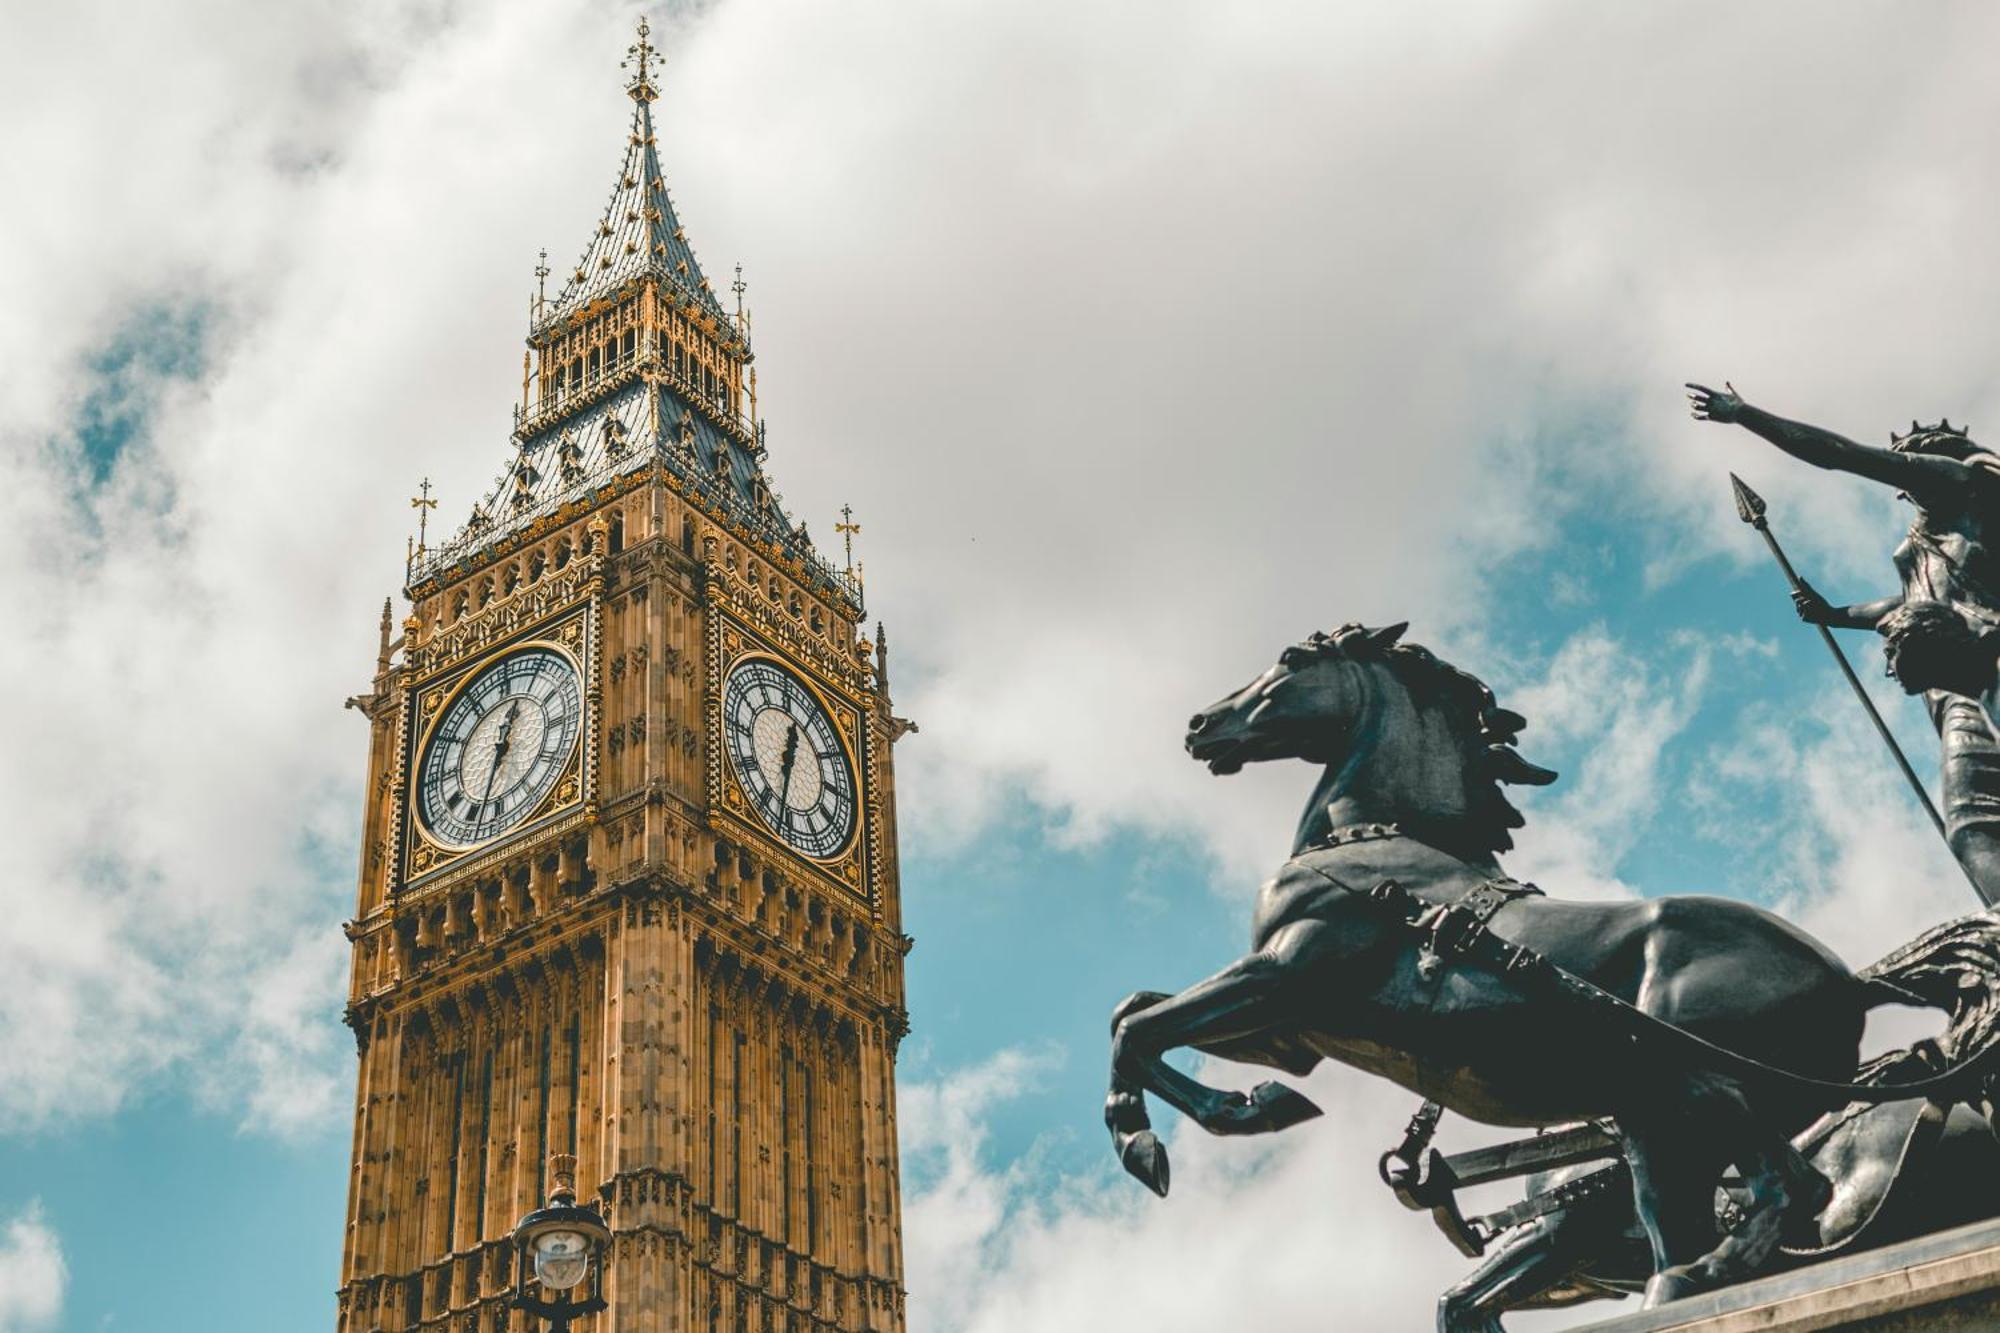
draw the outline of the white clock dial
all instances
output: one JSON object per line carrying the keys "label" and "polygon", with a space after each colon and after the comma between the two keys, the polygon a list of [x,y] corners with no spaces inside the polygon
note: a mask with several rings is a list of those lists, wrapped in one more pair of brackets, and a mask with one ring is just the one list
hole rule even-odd
{"label": "white clock dial", "polygon": [[857,807],[854,771],[834,723],[814,693],[793,673],[769,659],[750,659],[731,672],[723,694],[723,719],[726,747],[738,784],[762,820],[789,845],[815,859],[830,859],[846,848],[855,827]]}
{"label": "white clock dial", "polygon": [[582,722],[581,691],[577,671],[565,655],[551,648],[528,647],[480,669],[454,697],[428,739],[418,767],[418,813],[429,832],[449,845],[468,846],[488,840],[525,821],[545,800],[576,750]]}

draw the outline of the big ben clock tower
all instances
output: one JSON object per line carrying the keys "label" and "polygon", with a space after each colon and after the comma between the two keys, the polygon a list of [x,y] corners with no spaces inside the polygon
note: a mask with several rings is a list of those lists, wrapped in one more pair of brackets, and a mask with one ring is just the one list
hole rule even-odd
{"label": "big ben clock tower", "polygon": [[609,203],[576,266],[534,310],[523,400],[504,477],[455,536],[412,553],[403,635],[393,643],[386,611],[372,693],[356,700],[372,726],[349,1012],[360,1054],[339,1320],[341,1333],[477,1333],[525,1327],[512,1311],[514,1221],[547,1198],[551,1157],[575,1156],[578,1201],[598,1207],[612,1231],[603,1312],[576,1322],[579,1333],[901,1330],[904,1326],[893,1064],[905,1021],[891,744],[907,725],[891,715],[881,634],[867,641],[859,583],[822,559],[770,493],[746,324],[719,303],[682,230],[661,174],[652,121],[657,59],[643,24],[630,54],[631,130]]}

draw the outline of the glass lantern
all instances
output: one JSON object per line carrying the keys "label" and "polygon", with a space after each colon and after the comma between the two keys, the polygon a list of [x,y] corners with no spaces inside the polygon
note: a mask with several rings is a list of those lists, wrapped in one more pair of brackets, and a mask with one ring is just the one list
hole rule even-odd
{"label": "glass lantern", "polygon": [[[565,1333],[572,1318],[604,1310],[603,1276],[611,1232],[596,1210],[576,1205],[574,1183],[575,1157],[565,1154],[550,1158],[552,1185],[548,1205],[523,1216],[513,1234],[516,1250],[514,1306],[549,1321],[550,1333]],[[579,1299],[571,1294],[589,1278],[588,1292]],[[528,1292],[531,1272],[537,1292]]]}

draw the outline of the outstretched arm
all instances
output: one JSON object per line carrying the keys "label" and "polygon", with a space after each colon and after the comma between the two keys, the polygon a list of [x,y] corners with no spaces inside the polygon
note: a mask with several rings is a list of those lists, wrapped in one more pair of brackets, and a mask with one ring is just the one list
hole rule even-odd
{"label": "outstretched arm", "polygon": [[1874,630],[1884,617],[1902,605],[1904,599],[1899,595],[1850,606],[1837,606],[1830,604],[1805,580],[1801,579],[1799,590],[1793,593],[1793,602],[1801,619],[1807,622],[1837,628]]}
{"label": "outstretched arm", "polygon": [[1739,424],[1790,455],[1816,467],[1852,473],[1903,490],[1927,509],[1961,503],[1974,490],[2000,490],[1990,474],[1955,459],[1929,454],[1909,454],[1865,446],[1825,429],[1782,418],[1746,403],[1727,383],[1723,392],[1689,382],[1689,400],[1696,419]]}

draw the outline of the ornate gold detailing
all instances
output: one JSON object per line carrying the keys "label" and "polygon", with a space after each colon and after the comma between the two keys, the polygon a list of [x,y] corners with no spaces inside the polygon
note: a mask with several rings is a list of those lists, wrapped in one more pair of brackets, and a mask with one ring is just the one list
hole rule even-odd
{"label": "ornate gold detailing", "polygon": [[[405,880],[415,880],[517,842],[523,835],[543,836],[547,819],[578,803],[587,792],[589,775],[596,772],[588,754],[594,741],[599,699],[593,687],[596,669],[589,652],[595,636],[586,630],[595,604],[593,600],[557,613],[567,618],[517,642],[509,651],[537,644],[561,648],[572,660],[584,685],[584,714],[575,755],[547,799],[529,818],[488,843],[466,848],[449,848],[429,838],[416,814],[416,804],[407,789],[416,771],[416,758],[425,746],[442,708],[460,686],[496,659],[475,649],[454,661],[450,671],[424,683],[416,690],[413,710],[420,719],[413,735],[407,730],[399,739],[397,810],[409,844]],[[487,631],[465,640],[486,647],[499,637],[499,627],[512,617],[486,617],[476,622]],[[436,660],[450,636],[438,636],[430,660]]]}
{"label": "ornate gold detailing", "polygon": [[[879,796],[874,771],[864,740],[863,707],[856,691],[844,682],[800,670],[800,660],[781,651],[760,633],[710,610],[710,683],[706,705],[709,743],[706,768],[711,804],[732,828],[749,835],[787,864],[810,868],[845,893],[873,903],[872,867],[879,864],[873,813]],[[723,756],[721,702],[723,685],[738,664],[759,657],[769,657],[797,672],[820,698],[856,777],[857,830],[836,855],[820,861],[779,843],[766,825],[751,810]]]}
{"label": "ornate gold detailing", "polygon": [[651,64],[658,52],[649,42],[650,26],[643,14],[637,26],[637,40],[628,49],[627,57],[621,64],[621,68],[633,68],[634,76],[627,90],[635,101],[651,101],[657,98],[657,89],[651,81]]}
{"label": "ornate gold detailing", "polygon": [[843,504],[841,510],[842,522],[835,524],[835,531],[843,536],[845,567],[849,575],[853,576],[855,569],[853,554],[853,538],[862,531],[861,525],[853,521],[851,505]]}
{"label": "ornate gold detailing", "polygon": [[755,581],[734,575],[727,568],[709,564],[710,586],[713,597],[783,650],[780,655],[809,667],[828,683],[845,692],[858,695],[866,686],[866,667],[822,633],[815,633],[803,616],[803,606],[798,589],[789,586],[791,570],[787,569],[786,584],[780,584],[774,574],[760,585]]}
{"label": "ornate gold detailing", "polygon": [[[556,613],[567,604],[580,601],[598,571],[572,559],[571,567],[520,594],[499,598],[452,625],[433,634],[428,642],[410,654],[412,668],[421,674],[443,664],[475,655],[485,648]],[[556,630],[557,639],[574,652],[580,651],[582,630],[578,623]]]}
{"label": "ornate gold detailing", "polygon": [[418,511],[419,529],[410,565],[423,560],[428,553],[427,542],[427,521],[429,513],[437,508],[438,503],[431,495],[431,483],[426,475],[421,483],[419,496],[410,499],[410,505]]}

